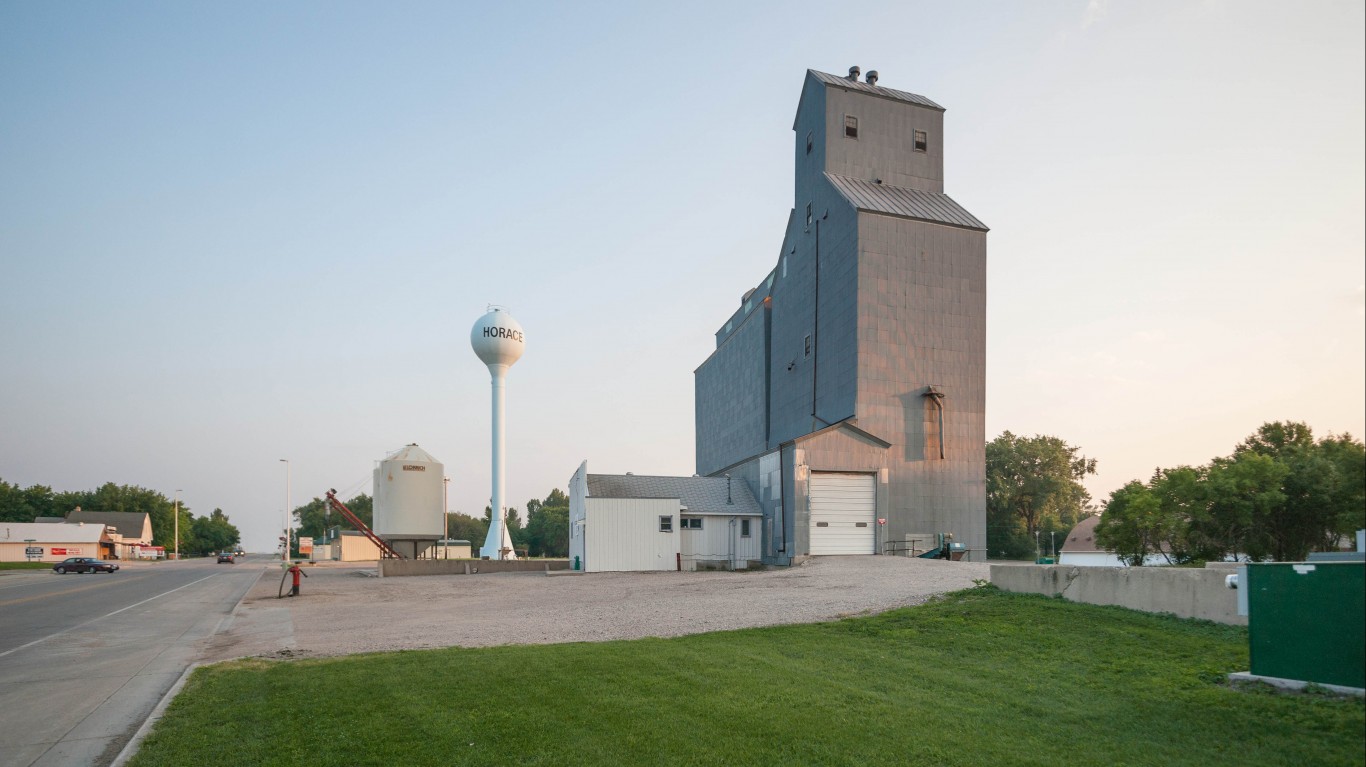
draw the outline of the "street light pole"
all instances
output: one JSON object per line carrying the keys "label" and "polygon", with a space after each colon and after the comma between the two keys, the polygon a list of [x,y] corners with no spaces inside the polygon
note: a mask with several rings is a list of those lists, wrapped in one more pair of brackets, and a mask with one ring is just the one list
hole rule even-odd
{"label": "street light pole", "polygon": [[178,488],[175,492],[174,517],[174,533],[175,539],[174,544],[175,558],[176,562],[180,560],[179,541],[178,526],[179,518],[178,495],[182,491]]}
{"label": "street light pole", "polygon": [[287,475],[286,494],[286,500],[284,512],[284,523],[285,537],[282,555],[282,561],[288,563],[289,558],[291,533],[290,528],[290,520],[291,512],[290,508],[292,475],[292,467],[289,459],[278,459],[286,464]]}
{"label": "street light pole", "polygon": [[450,479],[447,475],[443,480],[443,559],[449,559],[449,533],[448,529],[449,517],[448,491]]}

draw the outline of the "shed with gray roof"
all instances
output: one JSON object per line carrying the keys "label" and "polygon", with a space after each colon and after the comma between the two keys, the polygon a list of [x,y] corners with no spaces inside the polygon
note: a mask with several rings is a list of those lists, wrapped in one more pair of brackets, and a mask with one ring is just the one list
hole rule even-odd
{"label": "shed with gray roof", "polygon": [[724,477],[588,474],[586,460],[570,479],[570,558],[583,570],[590,572],[606,571],[743,569],[759,561],[762,511],[745,482]]}

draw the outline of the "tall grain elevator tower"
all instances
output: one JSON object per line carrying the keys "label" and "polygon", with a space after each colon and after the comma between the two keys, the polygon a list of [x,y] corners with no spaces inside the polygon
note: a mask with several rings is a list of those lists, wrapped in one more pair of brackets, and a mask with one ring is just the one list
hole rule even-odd
{"label": "tall grain elevator tower", "polygon": [[970,559],[985,559],[985,420],[986,226],[944,193],[944,108],[925,97],[879,85],[876,71],[861,80],[856,66],[845,77],[807,70],[794,123],[795,198],[775,268],[741,296],[740,306],[716,333],[716,349],[695,371],[696,468],[699,475],[743,477],[764,511],[762,554],[768,564],[790,564],[810,555],[889,553],[935,533],[950,533],[967,545]]}

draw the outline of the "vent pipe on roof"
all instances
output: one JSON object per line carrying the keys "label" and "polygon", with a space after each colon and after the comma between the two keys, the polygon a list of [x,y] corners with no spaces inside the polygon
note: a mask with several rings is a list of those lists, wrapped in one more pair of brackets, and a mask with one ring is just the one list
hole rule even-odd
{"label": "vent pipe on roof", "polygon": [[861,70],[859,66],[855,65],[850,67],[849,70],[848,79],[857,83]]}
{"label": "vent pipe on roof", "polygon": [[876,85],[879,76],[877,70],[870,70],[866,76],[866,83],[872,85]]}
{"label": "vent pipe on roof", "polygon": [[725,476],[727,480],[727,494],[728,492],[727,503],[729,505],[733,505],[733,502],[731,492],[731,478],[728,472]]}

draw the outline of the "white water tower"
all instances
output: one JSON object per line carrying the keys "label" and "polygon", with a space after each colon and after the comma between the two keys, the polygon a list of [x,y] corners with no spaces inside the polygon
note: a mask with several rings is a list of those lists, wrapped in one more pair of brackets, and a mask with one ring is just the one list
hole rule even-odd
{"label": "white water tower", "polygon": [[508,369],[520,358],[524,350],[524,333],[519,323],[502,307],[490,306],[489,311],[474,324],[471,333],[471,344],[476,354],[487,366],[491,376],[492,398],[492,510],[490,527],[480,554],[492,560],[516,558],[503,518],[504,496],[504,402],[505,380]]}

